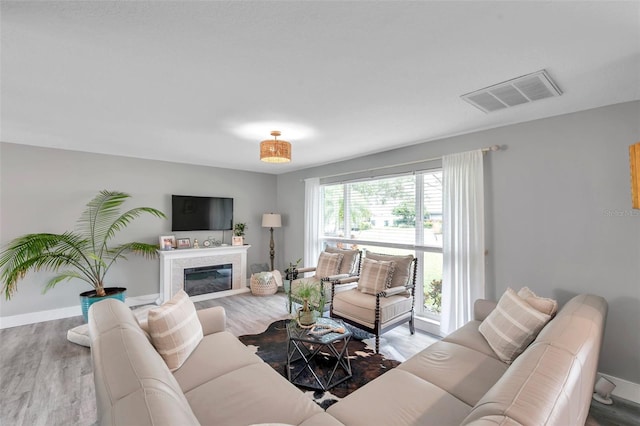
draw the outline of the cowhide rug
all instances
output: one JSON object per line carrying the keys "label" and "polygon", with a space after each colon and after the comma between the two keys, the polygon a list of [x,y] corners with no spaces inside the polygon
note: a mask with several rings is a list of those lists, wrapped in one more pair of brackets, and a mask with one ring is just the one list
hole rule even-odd
{"label": "cowhide rug", "polygon": [[[375,354],[375,351],[364,342],[355,338],[355,336],[362,337],[363,333],[355,333],[348,345],[348,349],[352,372],[352,377],[325,392],[319,391],[311,391],[301,387],[318,405],[325,409],[339,400],[370,381],[400,364],[399,361],[388,359],[381,354]],[[257,355],[287,379],[286,367],[287,361],[287,337],[286,324],[288,320],[281,320],[270,324],[266,331],[260,334],[240,336],[239,339],[246,345],[255,349]],[[334,365],[327,357],[318,355],[315,360],[320,364],[327,362],[327,366],[322,366],[323,368]]]}

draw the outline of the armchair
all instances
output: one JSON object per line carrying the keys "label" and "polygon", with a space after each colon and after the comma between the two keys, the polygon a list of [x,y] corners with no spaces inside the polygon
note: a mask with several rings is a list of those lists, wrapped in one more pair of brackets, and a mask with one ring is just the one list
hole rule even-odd
{"label": "armchair", "polygon": [[[317,266],[297,268],[291,267],[286,271],[286,279],[290,281],[288,294],[289,306],[289,312],[292,313],[292,306],[293,302],[300,304],[304,303],[296,295],[296,289],[303,281],[310,282],[316,282],[320,285],[321,297],[316,300],[311,301],[314,308],[318,308],[319,299],[323,299],[328,302],[331,300],[333,293],[332,281],[343,279],[358,273],[360,267],[361,251],[356,249],[352,250],[343,249],[327,246],[324,251],[320,253]],[[343,286],[339,286],[337,291],[346,290],[355,286],[355,283]],[[312,276],[303,277],[301,274],[307,274],[312,272],[316,273]],[[323,311],[327,309],[326,305],[319,311]]]}
{"label": "armchair", "polygon": [[341,292],[332,291],[332,298],[330,306],[330,317],[340,319],[359,328],[375,334],[375,352],[379,352],[381,334],[405,322],[409,322],[410,333],[415,334],[414,319],[415,289],[417,259],[411,255],[403,256],[384,255],[370,252],[362,260],[360,275],[332,281],[333,286],[342,285],[349,283],[357,283],[357,287]]}

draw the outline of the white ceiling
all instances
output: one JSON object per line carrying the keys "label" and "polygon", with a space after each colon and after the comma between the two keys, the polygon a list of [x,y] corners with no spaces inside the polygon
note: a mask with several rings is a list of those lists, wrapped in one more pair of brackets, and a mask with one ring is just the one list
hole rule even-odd
{"label": "white ceiling", "polygon": [[[1,1],[1,140],[6,142],[232,168],[276,174],[459,134],[640,99],[640,2],[519,2],[275,1],[66,2]],[[545,68],[563,92],[562,96],[486,114],[459,99],[462,94]],[[259,142],[275,129],[293,144],[293,162],[283,165],[260,163],[258,156]]]}

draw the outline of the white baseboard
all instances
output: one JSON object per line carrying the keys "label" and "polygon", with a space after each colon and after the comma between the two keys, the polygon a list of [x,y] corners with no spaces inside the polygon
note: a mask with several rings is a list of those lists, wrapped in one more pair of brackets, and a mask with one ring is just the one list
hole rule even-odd
{"label": "white baseboard", "polygon": [[[10,328],[24,325],[83,315],[79,302],[77,305],[68,307],[17,315],[0,317],[0,329]],[[154,294],[132,297],[126,297],[126,303],[129,307],[153,303],[159,297],[158,293]]]}
{"label": "white baseboard", "polygon": [[632,382],[619,378],[602,373],[598,372],[598,376],[602,376],[614,383],[616,386],[612,393],[613,395],[635,403],[640,404],[640,384]]}

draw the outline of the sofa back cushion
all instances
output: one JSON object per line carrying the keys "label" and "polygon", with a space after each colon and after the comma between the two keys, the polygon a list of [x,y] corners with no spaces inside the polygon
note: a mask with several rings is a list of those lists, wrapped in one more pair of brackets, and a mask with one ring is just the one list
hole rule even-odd
{"label": "sofa back cushion", "polygon": [[91,348],[99,423],[104,425],[121,424],[199,424],[190,407],[175,378],[140,328],[131,311],[123,302],[113,299],[107,299],[92,305],[89,311],[89,328],[91,340]]}

